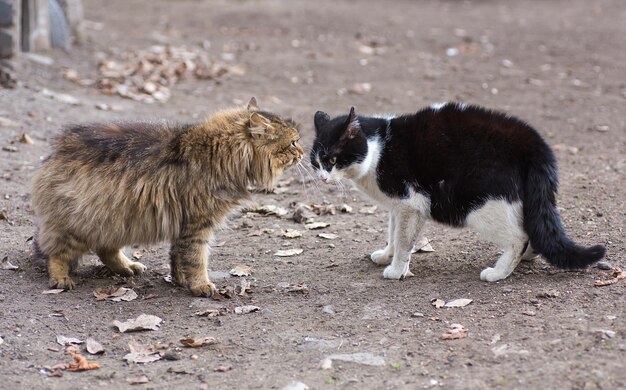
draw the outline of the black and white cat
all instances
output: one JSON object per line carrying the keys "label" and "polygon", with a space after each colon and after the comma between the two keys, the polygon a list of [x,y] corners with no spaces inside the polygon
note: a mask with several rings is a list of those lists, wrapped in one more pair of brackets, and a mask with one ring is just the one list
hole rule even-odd
{"label": "black and white cat", "polygon": [[349,180],[363,192],[389,210],[388,246],[371,254],[372,262],[387,266],[384,271],[384,278],[399,279],[411,275],[409,268],[411,249],[426,220],[430,219],[457,227],[469,226],[504,251],[493,268],[485,268],[480,275],[482,280],[493,282],[508,277],[522,259],[530,259],[541,253],[552,265],[562,268],[584,268],[601,259],[605,253],[605,246],[598,245],[587,248],[576,245],[567,235],[556,207],[556,195],[558,183],[556,160],[552,151],[536,130],[523,121],[504,114],[461,103],[443,103],[407,115],[361,117],[356,115],[353,107],[348,114],[331,119],[326,113],[319,111],[315,114],[316,137],[311,153],[311,163],[323,182]]}

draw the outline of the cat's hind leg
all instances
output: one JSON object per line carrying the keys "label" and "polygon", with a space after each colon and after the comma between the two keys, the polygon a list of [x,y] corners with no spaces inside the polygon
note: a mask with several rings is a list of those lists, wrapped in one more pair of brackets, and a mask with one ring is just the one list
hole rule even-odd
{"label": "cat's hind leg", "polygon": [[68,274],[77,268],[79,258],[88,248],[78,239],[70,234],[59,234],[43,231],[40,236],[41,242],[39,244],[41,252],[47,260],[47,266],[49,278],[49,287],[69,290],[74,287],[74,283]]}
{"label": "cat's hind leg", "polygon": [[524,261],[531,261],[539,257],[540,255],[539,253],[535,252],[531,245],[530,241],[528,241],[526,245],[525,249],[523,252],[521,260]]}
{"label": "cat's hind leg", "polygon": [[480,275],[481,280],[492,282],[504,279],[512,273],[521,260],[528,238],[523,228],[522,209],[522,202],[510,202],[503,199],[497,200],[488,200],[484,205],[468,214],[466,219],[467,225],[477,231],[482,238],[496,244],[502,249],[503,253],[496,262],[495,266],[484,269]]}
{"label": "cat's hind leg", "polygon": [[131,260],[119,249],[98,249],[96,252],[101,261],[114,273],[124,276],[129,276],[138,275],[144,272],[147,268],[144,264]]}
{"label": "cat's hind leg", "polygon": [[393,258],[394,252],[395,223],[396,218],[393,210],[389,210],[389,222],[387,240],[387,244],[385,248],[374,251],[371,255],[371,260],[375,263],[379,265],[387,265],[391,263]]}
{"label": "cat's hind leg", "polygon": [[217,294],[217,287],[209,280],[208,273],[209,241],[211,236],[210,229],[201,229],[201,230],[189,232],[183,232],[173,243],[170,251],[171,271],[174,282],[178,284],[182,284],[187,286],[193,295],[197,296],[212,297]]}
{"label": "cat's hind leg", "polygon": [[425,218],[413,209],[406,208],[399,211],[394,218],[394,253],[392,263],[385,268],[383,275],[385,279],[400,279],[413,275],[409,270],[411,251],[413,244],[419,236],[421,230],[425,222]]}

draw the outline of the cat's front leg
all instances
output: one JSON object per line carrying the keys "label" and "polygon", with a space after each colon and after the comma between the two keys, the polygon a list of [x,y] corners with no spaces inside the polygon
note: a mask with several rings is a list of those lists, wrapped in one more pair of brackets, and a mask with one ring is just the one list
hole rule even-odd
{"label": "cat's front leg", "polygon": [[209,241],[211,236],[211,229],[203,229],[196,231],[183,231],[179,237],[173,242],[170,252],[172,277],[177,284],[185,284],[194,296],[214,297],[217,292],[217,287],[209,280],[208,273]]}
{"label": "cat's front leg", "polygon": [[394,252],[394,248],[395,226],[396,218],[393,210],[389,210],[389,222],[387,240],[387,244],[385,248],[374,251],[371,255],[371,260],[375,263],[379,265],[386,265],[390,264],[393,258]]}
{"label": "cat's front leg", "polygon": [[413,275],[409,270],[411,251],[413,244],[417,238],[426,220],[417,211],[410,209],[405,209],[398,212],[395,217],[394,238],[394,253],[392,263],[385,268],[383,275],[386,279],[400,279]]}

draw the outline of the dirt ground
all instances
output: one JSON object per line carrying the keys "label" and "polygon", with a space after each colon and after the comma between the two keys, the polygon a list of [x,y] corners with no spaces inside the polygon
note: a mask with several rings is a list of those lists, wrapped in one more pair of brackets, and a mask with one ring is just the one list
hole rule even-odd
{"label": "dirt ground", "polygon": [[[0,389],[160,388],[209,389],[323,388],[568,389],[613,389],[626,387],[626,279],[605,287],[594,287],[594,280],[608,279],[608,271],[597,268],[569,273],[549,267],[542,259],[519,267],[508,279],[493,284],[480,281],[479,272],[497,259],[498,251],[469,232],[431,224],[425,229],[435,252],[414,254],[411,269],[416,276],[402,281],[383,280],[382,271],[367,256],[385,244],[387,216],[380,209],[367,213],[372,203],[356,191],[318,183],[294,170],[287,173],[277,194],[255,194],[254,204],[280,206],[289,212],[284,218],[236,212],[217,234],[209,265],[218,286],[239,286],[243,278],[251,283],[251,293],[218,301],[196,298],[164,281],[168,271],[167,245],[127,249],[128,254],[137,252],[149,269],[144,276],[128,279],[97,275],[101,268],[95,256],[84,256],[74,291],[47,295],[47,275],[33,259],[29,239],[35,230],[28,185],[42,157],[49,153],[49,138],[65,123],[130,118],[190,121],[257,96],[261,107],[299,121],[304,147],[310,147],[313,136],[312,116],[317,109],[340,115],[354,104],[361,113],[404,113],[435,102],[457,100],[503,110],[530,121],[556,149],[561,175],[559,206],[570,236],[584,244],[605,243],[610,266],[625,268],[626,179],[626,7],[622,0],[520,1],[245,1],[85,0],[87,26],[82,43],[69,52],[50,52],[51,66],[26,57],[13,61],[18,87],[0,91],[0,256],[20,268],[0,271]],[[169,102],[150,104],[103,94],[94,86],[83,86],[62,77],[68,67],[84,77],[96,77],[99,60],[130,50],[142,50],[156,44],[204,48],[212,57],[245,70],[217,81],[189,79],[173,86]],[[54,377],[52,366],[72,360],[57,342],[57,335],[96,340],[106,349],[104,355],[83,354],[102,368]],[[330,227],[312,231],[289,218],[290,203],[349,205],[354,211],[314,217]],[[163,318],[159,329],[121,334],[111,323],[134,318],[143,313]],[[130,341],[145,345],[163,344],[158,361],[142,364],[125,362]],[[92,292],[112,286],[133,288],[139,297],[128,302],[97,301]],[[194,349],[181,346],[180,338],[214,336],[218,343]],[[464,339],[442,340],[441,335],[457,322],[469,331]],[[430,302],[434,300],[473,299],[467,307],[435,308]],[[252,267],[252,276],[244,278],[225,275],[237,263]],[[319,368],[326,357],[339,354],[362,359],[353,363],[333,356],[331,368]],[[76,97],[78,105],[50,97],[43,89]],[[228,311],[217,317],[201,317],[194,313],[224,307]],[[303,249],[294,257],[275,257],[277,249]],[[235,314],[235,307],[258,305],[257,313]],[[291,239],[281,237],[285,229],[298,229],[303,237]],[[33,144],[15,142],[24,132],[32,138]],[[318,237],[319,232],[336,234],[333,240]]]}

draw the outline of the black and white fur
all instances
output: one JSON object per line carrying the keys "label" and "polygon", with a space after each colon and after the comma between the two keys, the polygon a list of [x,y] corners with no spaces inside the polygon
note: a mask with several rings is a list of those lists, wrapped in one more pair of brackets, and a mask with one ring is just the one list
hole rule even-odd
{"label": "black and white fur", "polygon": [[585,268],[605,255],[605,246],[598,245],[587,248],[579,246],[567,236],[555,204],[558,182],[556,161],[552,151],[536,130],[524,122],[508,115],[461,103],[442,103],[408,115],[377,117],[360,117],[351,109],[349,114],[332,119],[320,110],[315,115],[316,138],[311,153],[311,162],[323,182],[348,180],[363,192],[389,210],[389,228],[387,246],[370,254],[372,262],[387,266],[384,271],[384,278],[400,279],[410,275],[409,266],[411,249],[426,221],[430,219],[457,227],[469,226],[504,251],[493,268],[485,268],[480,275],[482,280],[493,282],[508,277],[522,259],[530,259],[541,253],[551,264],[561,268]]}

